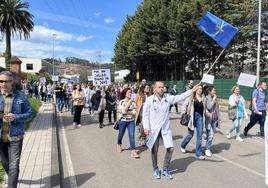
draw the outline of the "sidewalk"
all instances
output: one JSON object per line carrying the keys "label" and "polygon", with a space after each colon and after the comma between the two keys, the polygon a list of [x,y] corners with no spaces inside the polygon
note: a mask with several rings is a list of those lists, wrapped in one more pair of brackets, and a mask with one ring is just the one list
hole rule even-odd
{"label": "sidewalk", "polygon": [[18,188],[48,187],[47,188],[51,187],[51,156],[52,134],[52,121],[53,115],[52,108],[52,104],[43,104],[40,108],[38,113],[34,120],[31,124],[30,128],[26,131],[24,139],[21,159],[20,164],[20,172]]}

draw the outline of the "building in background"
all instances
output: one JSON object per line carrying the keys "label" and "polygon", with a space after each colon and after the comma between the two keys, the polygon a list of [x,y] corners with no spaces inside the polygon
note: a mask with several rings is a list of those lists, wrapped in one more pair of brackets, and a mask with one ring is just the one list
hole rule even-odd
{"label": "building in background", "polygon": [[[39,72],[42,68],[42,62],[41,58],[32,58],[22,57],[18,57],[19,60],[22,61],[20,69],[21,69],[21,72],[26,73],[39,73]],[[6,68],[5,61],[5,59],[1,53],[0,60],[0,67]]]}

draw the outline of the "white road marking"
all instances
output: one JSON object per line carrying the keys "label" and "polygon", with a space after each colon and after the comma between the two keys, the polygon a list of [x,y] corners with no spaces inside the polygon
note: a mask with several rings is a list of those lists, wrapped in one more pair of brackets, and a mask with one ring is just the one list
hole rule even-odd
{"label": "white road marking", "polygon": [[62,135],[62,144],[64,148],[64,155],[66,160],[67,170],[68,175],[65,175],[66,178],[67,176],[70,180],[70,187],[73,188],[77,188],[77,184],[75,176],[75,174],[72,161],[71,158],[69,147],[65,131],[63,124],[62,116],[60,114],[60,128]]}

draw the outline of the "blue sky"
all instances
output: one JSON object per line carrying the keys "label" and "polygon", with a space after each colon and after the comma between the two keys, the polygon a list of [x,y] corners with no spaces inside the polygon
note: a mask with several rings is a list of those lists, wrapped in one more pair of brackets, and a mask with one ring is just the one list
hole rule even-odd
{"label": "blue sky", "polygon": [[[55,34],[54,41],[54,57],[57,58],[65,59],[65,57],[77,57],[93,61],[100,60],[103,62],[110,62],[113,55],[113,49],[117,35],[126,19],[126,15],[133,15],[138,5],[142,4],[142,0],[22,0],[28,2],[30,6],[29,10],[34,16],[35,27],[30,39],[26,41],[15,37],[12,41],[12,55],[28,57],[53,58],[53,34]],[[5,39],[0,44],[0,51],[4,51],[5,47]]]}

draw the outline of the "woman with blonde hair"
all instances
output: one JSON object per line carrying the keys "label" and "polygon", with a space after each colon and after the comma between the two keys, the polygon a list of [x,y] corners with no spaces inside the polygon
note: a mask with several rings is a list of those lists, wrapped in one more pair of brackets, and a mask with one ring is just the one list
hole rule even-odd
{"label": "woman with blonde hair", "polygon": [[83,108],[85,104],[84,102],[84,98],[85,96],[80,84],[77,84],[75,89],[74,90],[72,94],[73,104],[74,112],[73,125],[76,126],[78,127],[76,128],[80,128],[81,126],[81,115]]}
{"label": "woman with blonde hair", "polygon": [[235,130],[236,130],[236,140],[240,142],[243,142],[243,140],[240,136],[240,127],[244,118],[248,118],[248,117],[245,106],[246,106],[245,101],[245,99],[240,94],[240,90],[239,86],[233,86],[232,90],[231,88],[232,94],[229,98],[229,107],[232,108],[236,108],[236,115],[234,119],[232,121],[233,126],[228,132],[227,130],[226,137],[229,139],[231,139],[231,132]]}

